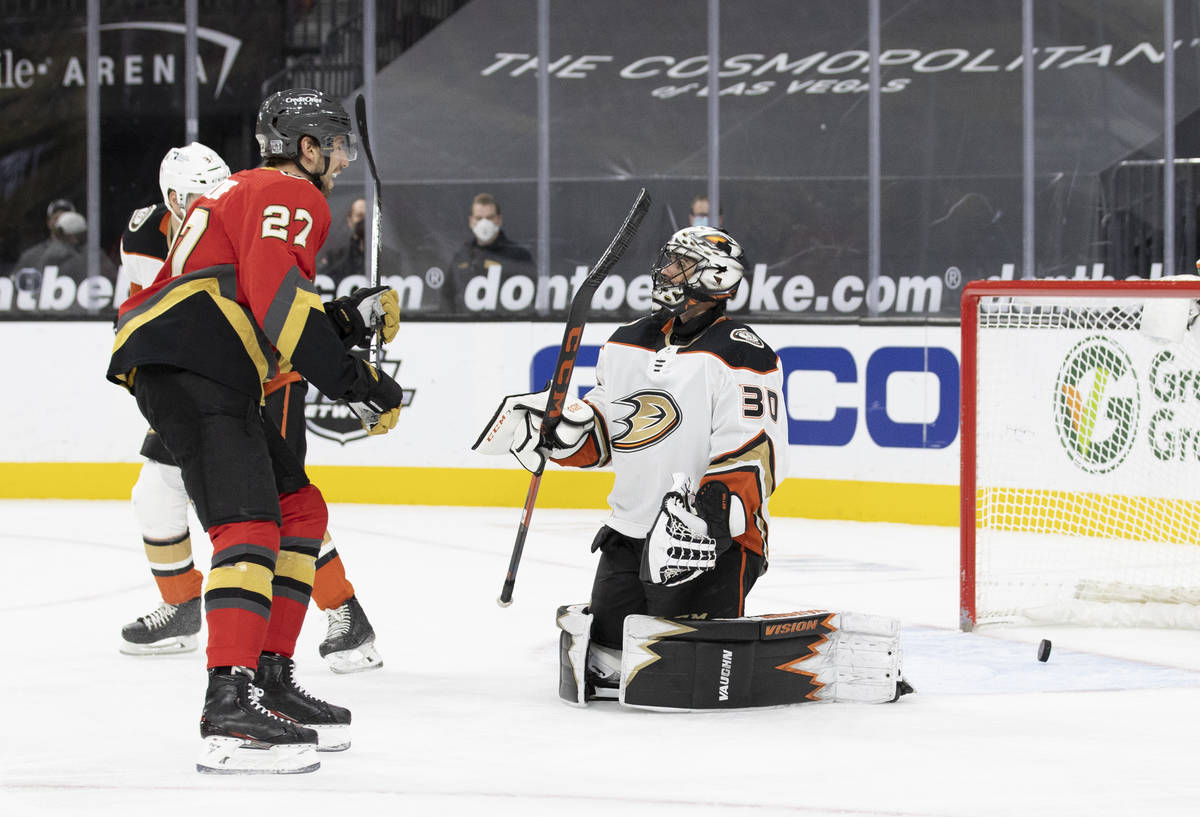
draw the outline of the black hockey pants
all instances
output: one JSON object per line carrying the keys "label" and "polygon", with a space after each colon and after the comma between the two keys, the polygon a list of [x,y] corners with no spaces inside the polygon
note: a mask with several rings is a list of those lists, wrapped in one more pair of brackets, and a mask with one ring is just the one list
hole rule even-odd
{"label": "black hockey pants", "polygon": [[641,581],[639,576],[644,540],[625,536],[606,526],[597,533],[592,548],[602,552],[594,579],[589,606],[594,616],[591,637],[594,642],[613,649],[621,650],[624,619],[629,614],[644,614],[663,617],[687,617],[704,619],[740,617],[744,614],[746,596],[764,570],[763,557],[734,545],[718,558],[715,569],[691,581],[671,587]]}

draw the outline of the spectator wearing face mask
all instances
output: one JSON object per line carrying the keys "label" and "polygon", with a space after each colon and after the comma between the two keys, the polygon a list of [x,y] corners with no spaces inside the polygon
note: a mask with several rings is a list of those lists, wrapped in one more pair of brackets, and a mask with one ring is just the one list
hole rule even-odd
{"label": "spectator wearing face mask", "polygon": [[707,195],[698,195],[692,201],[689,214],[690,226],[702,227],[715,226],[723,227],[723,211],[720,215],[720,224],[714,225],[710,218],[710,214],[709,201]]}
{"label": "spectator wearing face mask", "polygon": [[[477,313],[483,311],[478,304],[468,304],[466,298],[468,286],[472,280],[481,276],[487,277],[494,267],[499,267],[502,281],[518,274],[534,278],[533,259],[528,249],[510,240],[503,230],[503,219],[499,202],[490,193],[479,193],[472,201],[468,223],[472,236],[457,251],[451,263],[448,277],[444,287],[443,306],[459,313]],[[498,312],[504,313],[502,305]]]}

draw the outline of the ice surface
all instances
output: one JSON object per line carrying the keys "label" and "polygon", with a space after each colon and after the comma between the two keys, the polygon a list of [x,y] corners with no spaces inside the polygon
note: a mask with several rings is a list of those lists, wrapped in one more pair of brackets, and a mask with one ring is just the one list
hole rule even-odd
{"label": "ice surface", "polygon": [[[5,638],[3,736],[0,742],[0,816],[256,815],[566,815],[754,815],[932,817],[1191,815],[1200,813],[1200,632],[1052,628],[994,629],[984,634],[957,633],[957,531],[945,528],[774,519],[772,567],[748,599],[750,614],[822,607],[898,616],[903,622],[906,673],[919,692],[893,705],[816,704],[735,713],[657,714],[602,703],[576,710],[557,700],[556,606],[587,600],[594,560],[587,547],[603,512],[537,510],[510,609],[496,606],[520,509],[333,506],[330,528],[377,635],[383,670],[335,677],[316,656],[325,617],[313,608],[297,653],[300,681],[313,692],[354,709],[354,744],[348,752],[322,755],[322,769],[310,775],[208,778],[194,772],[204,674],[202,653],[144,659],[117,653],[119,626],[156,606],[157,597],[126,502],[1,501],[0,631]],[[208,540],[194,529],[197,563],[207,564]],[[1055,642],[1049,663],[1035,661],[1040,638]]]}

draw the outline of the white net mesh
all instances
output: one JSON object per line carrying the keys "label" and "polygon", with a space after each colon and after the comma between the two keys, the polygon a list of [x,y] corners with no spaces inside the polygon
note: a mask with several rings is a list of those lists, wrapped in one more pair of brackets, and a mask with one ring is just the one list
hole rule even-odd
{"label": "white net mesh", "polygon": [[1118,298],[1046,296],[982,298],[975,318],[978,328],[975,439],[976,515],[974,529],[976,623],[1051,622],[1200,628],[1200,373],[1200,343],[1188,323],[1194,319],[1194,301],[1173,298],[1142,301],[1133,285]]}

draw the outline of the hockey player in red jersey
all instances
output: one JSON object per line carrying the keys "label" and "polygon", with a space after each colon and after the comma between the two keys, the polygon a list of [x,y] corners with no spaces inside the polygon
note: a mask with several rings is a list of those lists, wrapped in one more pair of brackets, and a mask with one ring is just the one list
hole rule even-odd
{"label": "hockey player in red jersey", "polygon": [[597,385],[582,400],[568,404],[549,448],[539,446],[539,430],[548,392],[506,397],[474,448],[494,455],[511,450],[525,467],[536,471],[547,457],[561,465],[587,468],[611,463],[615,474],[610,516],[593,541],[591,550],[600,552],[589,605],[571,608],[577,642],[591,643],[586,651],[588,696],[615,697],[621,674],[622,627],[629,614],[703,619],[741,617],[746,596],[768,564],[768,499],[787,472],[787,444],[781,366],[775,353],[749,326],[726,315],[726,305],[741,283],[746,263],[742,246],[723,230],[689,226],[670,236],[654,269],[653,314],[618,329],[601,348],[595,372]]}
{"label": "hockey player in red jersey", "polygon": [[193,204],[161,272],[150,286],[128,299],[120,308],[108,379],[127,388],[180,467],[187,492],[213,544],[213,559],[204,594],[208,633],[208,683],[201,720],[202,754],[197,769],[212,772],[303,772],[319,767],[314,750],[347,747],[350,711],[312,697],[294,683],[292,656],[311,592],[315,563],[327,522],[326,504],[276,426],[262,411],[263,386],[282,369],[293,368],[327,396],[346,400],[370,433],[384,433],[395,425],[404,394],[392,378],[349,353],[349,346],[366,344],[377,329],[389,341],[398,327],[396,301],[375,293],[325,308],[314,289],[315,257],[329,231],[330,214],[326,198],[337,176],[357,154],[349,117],[337,101],[316,90],[294,89],[271,95],[259,110],[256,133],[265,166],[235,174]]}
{"label": "hockey player in red jersey", "polygon": [[[194,567],[188,521],[188,498],[180,471],[156,432],[149,430],[139,453],[146,458],[132,492],[133,507],[142,533],[146,554],[162,600],[156,609],[122,627],[121,652],[132,655],[151,655],[196,650],[200,628],[203,575]],[[121,240],[122,268],[130,283],[130,296],[151,284],[161,269],[193,200],[219,186],[231,173],[217,152],[195,141],[187,146],[170,148],[160,164],[159,179],[162,201],[133,212]],[[380,667],[383,663],[374,645],[374,632],[356,597],[336,548],[326,533],[317,562],[312,599],[328,615],[329,629],[318,650],[335,672],[353,672]],[[294,370],[278,374],[264,388],[266,410],[303,464],[306,452],[304,398],[307,385]]]}

